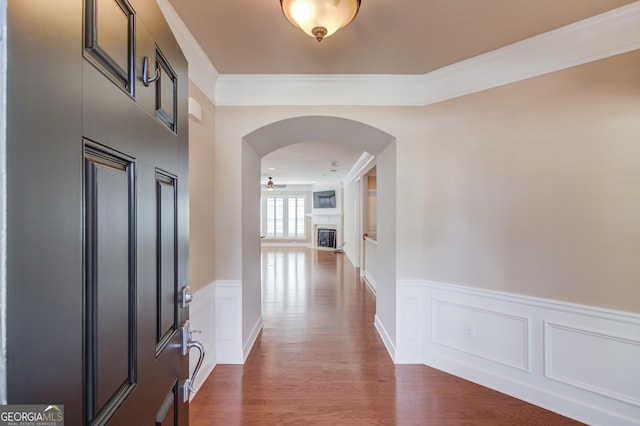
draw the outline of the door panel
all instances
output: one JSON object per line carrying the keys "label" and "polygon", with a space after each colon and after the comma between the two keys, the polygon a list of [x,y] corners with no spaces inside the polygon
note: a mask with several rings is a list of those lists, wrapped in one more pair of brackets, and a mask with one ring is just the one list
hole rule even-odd
{"label": "door panel", "polygon": [[159,120],[170,130],[175,132],[176,128],[177,112],[176,107],[177,97],[176,99],[178,82],[176,75],[168,60],[159,49],[156,49],[156,68],[158,72],[158,81],[156,85],[156,106],[155,113]]}
{"label": "door panel", "polygon": [[[9,172],[8,241],[8,394],[10,403],[63,404],[68,424],[188,424],[188,407],[179,391],[181,382],[188,377],[188,357],[181,355],[179,325],[188,319],[188,309],[180,305],[177,290],[188,282],[187,156],[187,65],[154,0],[77,0],[62,3],[43,0],[10,3],[9,80],[8,165]],[[141,79],[144,56],[159,70],[160,80],[145,87]]]}
{"label": "door panel", "polygon": [[111,0],[96,0],[94,12],[95,34],[96,47],[106,53],[110,58],[125,74],[128,70],[131,50],[129,47],[130,36],[134,35],[131,20],[133,13],[128,3]]}
{"label": "door panel", "polygon": [[129,159],[88,144],[85,148],[85,272],[86,316],[85,320],[86,418],[89,423],[97,418],[108,418],[131,390],[135,382],[135,347],[136,279],[133,268],[135,264],[135,196],[134,192],[135,164]]}
{"label": "door panel", "polygon": [[134,96],[135,87],[134,83],[135,77],[134,69],[135,53],[134,47],[135,37],[135,13],[130,4],[127,0],[86,0],[85,11],[85,57],[89,60],[122,89]]}
{"label": "door panel", "polygon": [[156,175],[157,201],[157,221],[158,225],[157,236],[158,269],[157,302],[156,314],[157,318],[157,341],[156,354],[159,354],[177,331],[178,327],[177,321],[178,307],[175,302],[178,298],[177,265],[176,266],[177,244],[176,238],[178,231],[176,225],[177,203],[176,178],[157,170]]}

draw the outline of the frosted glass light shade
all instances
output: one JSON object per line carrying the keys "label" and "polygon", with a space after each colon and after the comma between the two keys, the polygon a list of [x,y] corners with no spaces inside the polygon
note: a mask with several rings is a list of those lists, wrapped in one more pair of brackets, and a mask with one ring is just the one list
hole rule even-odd
{"label": "frosted glass light shade", "polygon": [[266,190],[269,191],[273,191],[275,188],[274,182],[272,181],[272,177],[269,177],[269,179],[266,185]]}
{"label": "frosted glass light shade", "polygon": [[348,24],[354,19],[358,12],[360,4],[360,0],[280,0],[281,7],[287,19],[306,33],[320,41],[324,38],[331,35]]}

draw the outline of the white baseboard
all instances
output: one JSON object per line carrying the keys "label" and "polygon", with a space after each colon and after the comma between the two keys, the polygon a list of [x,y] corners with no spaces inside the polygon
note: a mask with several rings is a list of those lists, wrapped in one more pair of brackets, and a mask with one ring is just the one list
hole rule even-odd
{"label": "white baseboard", "polygon": [[365,273],[361,273],[361,276],[367,285],[374,295],[376,295],[376,291],[377,285],[375,280],[373,276],[367,271],[363,272]]}
{"label": "white baseboard", "polygon": [[397,304],[398,320],[396,361],[414,360],[421,356],[423,363],[586,423],[596,425],[640,425],[640,315],[524,296],[424,281],[402,281],[397,285]]}
{"label": "white baseboard", "polygon": [[376,313],[374,321],[374,325],[386,348],[392,360],[395,362],[395,355],[396,351],[394,343],[386,329]]}
{"label": "white baseboard", "polygon": [[260,333],[264,325],[263,319],[262,315],[260,315],[253,327],[251,332],[243,346],[243,365],[246,360],[252,349],[254,344]]}
{"label": "white baseboard", "polygon": [[[215,285],[212,283],[205,287],[196,291],[193,296],[193,300],[190,305],[190,320],[192,329],[194,332],[193,339],[201,342],[205,350],[205,356],[198,375],[193,383],[196,393],[192,393],[190,397],[192,399],[210,374],[216,366],[216,352],[214,323],[215,319],[214,313],[215,299]],[[190,377],[198,361],[198,350],[193,350],[189,352]]]}
{"label": "white baseboard", "polygon": [[261,246],[264,247],[272,247],[293,248],[312,248],[312,246],[310,242],[304,241],[301,241],[297,242],[261,242]]}

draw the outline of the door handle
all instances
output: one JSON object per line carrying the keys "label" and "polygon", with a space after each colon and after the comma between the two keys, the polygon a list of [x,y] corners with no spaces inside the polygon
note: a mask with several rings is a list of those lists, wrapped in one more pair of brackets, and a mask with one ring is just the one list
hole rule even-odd
{"label": "door handle", "polygon": [[201,342],[192,340],[193,332],[200,332],[198,331],[193,331],[190,326],[190,321],[186,320],[181,327],[181,352],[182,356],[188,356],[191,348],[195,348],[199,350],[198,361],[190,378],[182,381],[180,385],[182,396],[182,401],[186,404],[189,400],[191,393],[195,393],[195,389],[193,385],[202,365],[204,359],[205,353],[204,347]]}
{"label": "door handle", "polygon": [[147,56],[145,56],[143,60],[143,65],[142,78],[143,84],[147,87],[152,83],[153,83],[159,79],[160,77],[159,69],[156,66],[155,70],[155,74],[154,75],[150,77],[148,73],[149,71],[149,60]]}

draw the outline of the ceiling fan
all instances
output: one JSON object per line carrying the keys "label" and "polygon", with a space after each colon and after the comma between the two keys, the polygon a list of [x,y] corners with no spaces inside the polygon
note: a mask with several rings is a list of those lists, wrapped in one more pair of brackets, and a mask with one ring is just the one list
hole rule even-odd
{"label": "ceiling fan", "polygon": [[272,191],[277,188],[285,188],[288,186],[286,185],[278,185],[274,184],[273,179],[272,177],[269,177],[267,182],[265,186],[265,189],[268,191]]}

